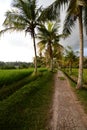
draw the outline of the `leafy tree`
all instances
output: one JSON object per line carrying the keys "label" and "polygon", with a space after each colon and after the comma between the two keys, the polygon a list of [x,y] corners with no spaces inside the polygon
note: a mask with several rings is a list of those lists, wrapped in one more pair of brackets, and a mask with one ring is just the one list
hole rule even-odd
{"label": "leafy tree", "polygon": [[[65,20],[63,32],[67,35],[67,34],[71,34],[72,29],[75,24],[76,20],[78,20],[79,29],[80,45],[80,50],[79,65],[79,69],[78,80],[76,88],[82,88],[83,84],[83,42],[84,44],[83,37],[83,22],[86,30],[86,34],[87,32],[87,0],[55,0],[46,10],[45,8],[44,15],[45,13],[48,17],[48,14],[52,14],[52,17],[54,13],[54,16],[57,14],[58,9],[59,9],[64,6],[67,7],[68,7],[67,10],[66,14],[67,13]],[[54,19],[54,17],[52,18]],[[46,11],[48,12],[45,12]]]}
{"label": "leafy tree", "polygon": [[25,31],[25,33],[30,33],[33,40],[34,45],[35,57],[35,73],[37,73],[37,57],[36,50],[35,35],[35,29],[38,25],[38,24],[40,21],[41,7],[39,8],[37,8],[37,1],[35,0],[13,0],[12,7],[11,11],[7,11],[5,17],[6,17],[4,23],[3,23],[5,30],[4,28],[1,32],[0,30],[0,34],[4,33],[8,31]]}

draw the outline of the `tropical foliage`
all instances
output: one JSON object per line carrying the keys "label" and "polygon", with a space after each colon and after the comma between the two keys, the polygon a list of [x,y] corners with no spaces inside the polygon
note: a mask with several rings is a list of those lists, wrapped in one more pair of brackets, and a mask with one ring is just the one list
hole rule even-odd
{"label": "tropical foliage", "polygon": [[76,51],[75,53],[73,50],[69,45],[68,48],[66,50],[65,58],[65,62],[66,62],[69,68],[69,73],[72,74],[72,67],[75,68],[73,67],[77,67],[78,63],[78,52]]}
{"label": "tropical foliage", "polygon": [[[53,68],[53,61],[54,55],[58,55],[57,54],[58,49],[57,51],[56,50],[56,54],[53,53],[53,51],[57,49],[54,48],[58,47],[56,48],[59,49],[62,48],[63,48],[62,45],[59,44],[59,40],[61,35],[58,34],[58,29],[59,27],[57,23],[54,23],[50,21],[49,21],[44,24],[41,25],[43,26],[38,27],[38,36],[37,36],[40,41],[39,40],[38,45],[40,49],[41,52],[44,48],[48,51],[49,56],[48,59],[50,58],[50,68],[52,72]],[[45,54],[47,54],[46,52]]]}
{"label": "tropical foliage", "polygon": [[66,36],[70,35],[73,27],[74,27],[75,24],[77,19],[78,19],[79,30],[80,44],[80,50],[79,65],[79,72],[78,79],[77,88],[82,88],[83,84],[83,42],[84,44],[83,37],[83,21],[84,23],[84,24],[86,32],[87,32],[87,1],[85,0],[55,0],[44,12],[47,10],[47,14],[46,12],[47,16],[51,13],[52,15],[55,14],[53,15],[57,14],[53,12],[55,12],[59,9],[57,8],[61,9],[61,6],[67,7],[67,12],[66,12],[67,14],[65,20],[64,26],[63,33],[67,35]]}

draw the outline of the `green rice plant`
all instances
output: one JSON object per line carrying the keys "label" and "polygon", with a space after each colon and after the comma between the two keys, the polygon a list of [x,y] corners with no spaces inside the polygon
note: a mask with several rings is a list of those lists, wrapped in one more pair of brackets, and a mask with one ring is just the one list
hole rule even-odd
{"label": "green rice plant", "polygon": [[33,69],[18,69],[14,70],[0,70],[0,88],[1,88],[8,85],[18,81],[22,79],[27,76],[33,72]]}
{"label": "green rice plant", "polygon": [[[53,89],[52,85],[53,83],[53,79],[52,81],[53,74],[50,72],[46,71],[41,75],[36,76],[36,80],[31,81],[29,84],[27,84],[19,89],[14,93],[10,96],[4,100],[0,102],[0,129],[3,130],[46,130],[48,125],[49,119],[49,113],[51,105],[52,99]],[[33,76],[32,77],[33,79]]]}
{"label": "green rice plant", "polygon": [[23,79],[16,82],[12,84],[5,86],[0,89],[0,100],[1,100],[5,99],[16,91],[21,88],[25,85],[31,82],[32,80],[33,82],[36,78],[36,76],[32,76],[30,73],[30,75],[24,78]]}

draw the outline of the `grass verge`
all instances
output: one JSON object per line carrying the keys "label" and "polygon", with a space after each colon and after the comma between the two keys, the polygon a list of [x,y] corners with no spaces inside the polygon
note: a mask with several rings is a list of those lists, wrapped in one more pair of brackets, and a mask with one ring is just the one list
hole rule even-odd
{"label": "grass verge", "polygon": [[80,89],[76,89],[76,82],[74,82],[70,76],[70,74],[69,76],[66,72],[65,74],[68,78],[73,89],[76,94],[78,99],[81,103],[86,113],[87,113],[87,88],[83,87],[85,88]]}

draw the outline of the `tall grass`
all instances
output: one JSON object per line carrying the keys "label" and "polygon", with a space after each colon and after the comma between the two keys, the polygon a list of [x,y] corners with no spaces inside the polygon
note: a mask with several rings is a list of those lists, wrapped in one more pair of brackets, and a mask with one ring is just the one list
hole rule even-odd
{"label": "tall grass", "polygon": [[0,102],[0,130],[44,130],[48,129],[49,113],[51,102],[53,90],[53,86],[52,85],[53,81],[52,80],[53,74],[47,71],[46,71],[42,73],[43,74],[37,76],[35,80],[32,81],[33,76],[31,77],[31,81],[19,89],[7,98],[4,100]]}

